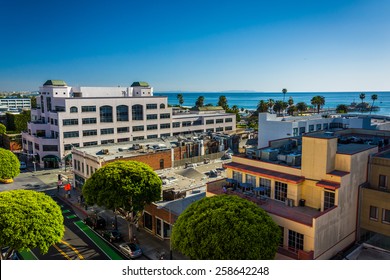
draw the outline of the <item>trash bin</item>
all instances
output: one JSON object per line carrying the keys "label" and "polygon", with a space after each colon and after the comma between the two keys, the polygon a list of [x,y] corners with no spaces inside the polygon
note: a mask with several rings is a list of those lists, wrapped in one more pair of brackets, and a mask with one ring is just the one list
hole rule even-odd
{"label": "trash bin", "polygon": [[305,206],[305,199],[300,199],[299,204],[299,206],[303,206],[301,207]]}

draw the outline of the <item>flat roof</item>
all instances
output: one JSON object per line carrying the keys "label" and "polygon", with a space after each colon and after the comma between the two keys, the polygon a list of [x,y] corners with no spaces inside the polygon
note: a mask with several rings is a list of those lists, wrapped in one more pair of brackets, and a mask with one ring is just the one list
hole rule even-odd
{"label": "flat roof", "polygon": [[346,154],[351,155],[357,153],[362,152],[366,150],[377,148],[377,146],[376,145],[362,144],[348,143],[350,144],[338,144],[337,147],[337,153],[340,154]]}

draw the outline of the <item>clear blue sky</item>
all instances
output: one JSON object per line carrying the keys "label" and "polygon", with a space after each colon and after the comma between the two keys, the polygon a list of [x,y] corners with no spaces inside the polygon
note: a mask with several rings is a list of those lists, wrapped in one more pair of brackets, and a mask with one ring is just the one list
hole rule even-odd
{"label": "clear blue sky", "polygon": [[390,0],[259,0],[248,1],[174,0],[113,0],[109,1],[69,0],[65,1],[49,0],[3,0],[0,5],[0,91],[27,90],[36,90],[48,79],[61,79],[74,86],[128,86],[134,81],[148,81],[157,91],[174,90],[199,91],[248,90],[280,92],[283,87],[293,91],[357,91],[390,90]]}

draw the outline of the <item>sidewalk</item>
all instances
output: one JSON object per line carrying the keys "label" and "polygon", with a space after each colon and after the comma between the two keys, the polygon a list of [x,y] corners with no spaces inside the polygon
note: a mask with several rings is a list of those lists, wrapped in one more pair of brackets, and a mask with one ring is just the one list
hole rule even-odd
{"label": "sidewalk", "polygon": [[[144,256],[149,259],[155,260],[158,259],[158,252],[164,252],[165,254],[164,260],[170,260],[170,240],[163,240],[149,233],[141,227],[138,231],[134,230],[133,232],[135,233],[138,240]],[[105,218],[107,223],[107,229],[114,219],[114,214],[111,210],[107,210],[103,208],[96,206],[89,206],[87,210],[84,207],[79,201],[80,191],[77,189],[72,189],[71,192],[70,197],[66,197],[66,192],[62,186],[56,196],[63,201],[71,206],[75,212],[82,220],[86,217],[91,213],[97,213],[101,216]],[[128,222],[123,218],[117,215],[118,225],[118,229],[122,234],[124,242],[129,242],[128,229]],[[189,259],[178,252],[173,251],[173,260],[177,259],[184,260]]]}

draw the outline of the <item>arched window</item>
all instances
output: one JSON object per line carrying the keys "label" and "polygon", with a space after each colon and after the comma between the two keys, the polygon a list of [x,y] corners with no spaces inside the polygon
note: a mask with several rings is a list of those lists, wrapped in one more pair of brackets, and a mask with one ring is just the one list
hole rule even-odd
{"label": "arched window", "polygon": [[160,109],[165,109],[165,104],[161,103],[160,105]]}
{"label": "arched window", "polygon": [[127,105],[120,105],[116,107],[117,121],[127,121],[129,120],[129,116],[128,107]]}
{"label": "arched window", "polygon": [[70,113],[77,113],[78,112],[78,108],[74,106],[70,108]]}
{"label": "arched window", "polygon": [[143,120],[143,106],[138,104],[137,105],[133,105],[132,108],[132,120]]}
{"label": "arched window", "polygon": [[112,106],[103,106],[101,107],[100,108],[100,122],[105,123],[109,122],[113,122]]}

